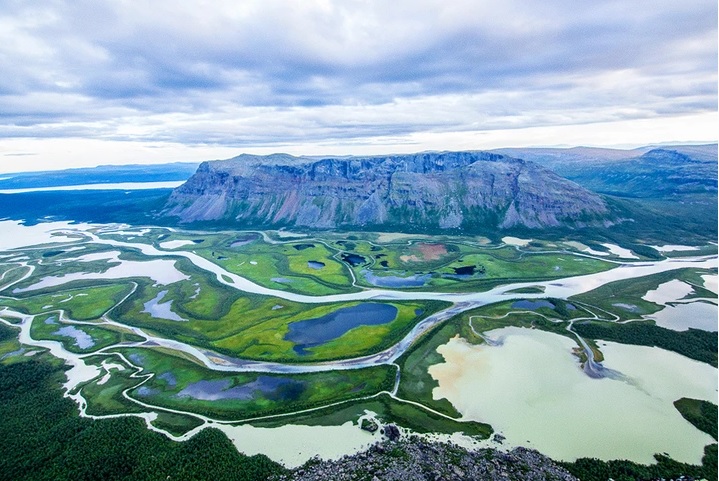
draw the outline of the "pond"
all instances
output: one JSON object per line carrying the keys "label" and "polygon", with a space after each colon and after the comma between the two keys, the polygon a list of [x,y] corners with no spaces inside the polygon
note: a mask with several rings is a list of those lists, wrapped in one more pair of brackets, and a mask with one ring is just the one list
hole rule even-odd
{"label": "pond", "polygon": [[454,267],[453,270],[454,270],[456,275],[461,276],[471,276],[475,273],[476,267],[475,265],[469,265],[471,266]]}
{"label": "pond", "polygon": [[692,302],[673,305],[666,305],[662,310],[650,315],[643,317],[655,320],[656,325],[676,331],[685,331],[691,328],[714,332],[718,332],[717,320],[719,313],[717,305],[706,302]]}
{"label": "pond", "polygon": [[194,244],[194,242],[190,240],[172,240],[170,241],[163,242],[159,244],[159,247],[163,249],[174,249],[182,247],[188,245]]}
{"label": "pond", "polygon": [[315,244],[307,243],[303,243],[301,244],[297,244],[293,245],[294,249],[300,251],[312,248],[316,247],[315,246]]}
{"label": "pond", "polygon": [[366,263],[366,259],[362,256],[356,254],[344,253],[340,256],[342,260],[348,263],[353,267],[355,267]]}
{"label": "pond", "polygon": [[305,350],[323,344],[331,340],[339,338],[353,328],[364,325],[377,325],[389,323],[395,319],[398,309],[391,304],[369,303],[363,303],[356,306],[341,308],[321,317],[290,323],[289,330],[284,339],[295,343],[294,351],[299,355],[311,354]]}
{"label": "pond", "polygon": [[534,301],[526,300],[522,300],[516,301],[511,305],[511,308],[518,309],[524,309],[535,310],[544,307],[548,308],[553,309],[555,308],[554,304],[546,300],[538,300]]}
{"label": "pond", "polygon": [[173,387],[175,387],[177,383],[176,377],[175,376],[170,370],[159,375],[158,378],[166,382],[168,386]]}
{"label": "pond", "polygon": [[431,278],[431,274],[417,274],[404,277],[398,276],[377,276],[372,271],[364,269],[366,270],[362,270],[362,274],[369,284],[379,287],[390,287],[394,288],[411,287],[417,287],[424,286]]}
{"label": "pond", "polygon": [[237,448],[241,452],[247,455],[262,454],[290,468],[299,467],[311,458],[316,456],[326,459],[336,460],[345,455],[369,448],[373,444],[380,438],[379,431],[373,434],[359,428],[350,421],[340,426],[311,426],[287,424],[279,427],[271,428],[254,427],[249,424],[238,425],[216,424],[215,427],[223,431]]}
{"label": "pond", "polygon": [[644,464],[655,464],[654,454],[666,452],[677,461],[699,464],[706,444],[714,442],[712,437],[698,430],[684,420],[672,403],[683,396],[716,402],[717,369],[674,353],[656,348],[600,342],[604,367],[623,373],[624,380],[607,378],[593,379],[585,375],[572,351],[577,342],[567,337],[538,330],[509,327],[485,333],[493,338],[504,338],[502,346],[472,345],[458,337],[437,349],[446,362],[429,367],[429,373],[439,383],[433,392],[434,399],[447,398],[462,414],[464,419],[487,422],[506,438],[505,446],[525,445],[558,460],[572,460],[582,457],[594,457],[605,460],[625,459]]}
{"label": "pond", "polygon": [[635,313],[640,312],[640,311],[639,307],[633,304],[623,303],[613,303],[612,306],[620,308],[630,312]]}
{"label": "pond", "polygon": [[674,302],[682,299],[694,292],[693,287],[690,285],[680,280],[675,279],[661,284],[655,289],[649,291],[641,298],[647,301],[662,305],[670,302]]}
{"label": "pond", "polygon": [[53,333],[53,335],[57,335],[66,337],[70,337],[75,339],[75,346],[81,349],[87,349],[92,347],[96,344],[92,337],[85,332],[72,326],[64,326]]}
{"label": "pond", "polygon": [[318,261],[311,260],[307,262],[308,267],[315,270],[320,270],[325,267],[325,263]]}
{"label": "pond", "polygon": [[[150,277],[156,284],[165,285],[184,280],[189,280],[189,277],[175,268],[176,260],[157,259],[148,261],[132,261],[115,258],[114,262],[121,262],[113,265],[104,272],[79,272],[62,275],[48,276],[27,287],[13,289],[12,293],[20,293],[63,285],[75,281],[80,281],[104,279],[118,279],[136,277]],[[103,253],[92,255],[93,257]]]}
{"label": "pond", "polygon": [[251,243],[259,239],[261,237],[255,234],[251,234],[235,238],[230,245],[230,248],[234,248],[243,246]]}
{"label": "pond", "polygon": [[289,279],[281,277],[274,277],[270,279],[271,281],[282,284],[288,284],[294,282],[290,279]]}
{"label": "pond", "polygon": [[144,310],[141,312],[150,314],[154,318],[175,321],[187,321],[171,310],[172,300],[162,303],[161,302],[163,298],[167,295],[168,291],[165,290],[158,293],[156,297],[149,301],[143,304]]}
{"label": "pond", "polygon": [[250,400],[255,398],[260,394],[269,399],[278,400],[296,400],[304,390],[305,386],[304,382],[282,377],[260,375],[256,380],[236,386],[231,387],[231,379],[201,380],[187,386],[175,396],[180,397],[189,397],[200,400],[206,400],[210,401],[231,399],[238,400]]}

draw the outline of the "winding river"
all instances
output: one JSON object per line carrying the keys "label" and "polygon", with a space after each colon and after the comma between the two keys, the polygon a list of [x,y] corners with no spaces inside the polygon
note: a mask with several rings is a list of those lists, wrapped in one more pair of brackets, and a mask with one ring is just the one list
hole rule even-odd
{"label": "winding river", "polygon": [[[453,293],[368,289],[353,293],[319,296],[313,296],[291,293],[262,286],[231,272],[194,253],[185,251],[164,251],[147,244],[126,242],[104,239],[93,233],[87,233],[94,243],[139,250],[148,257],[183,257],[199,268],[214,274],[218,282],[244,292],[270,296],[306,304],[376,300],[404,301],[415,300],[438,300],[450,302],[452,306],[427,317],[420,322],[398,343],[382,352],[358,358],[320,363],[297,365],[239,359],[192,347],[176,341],[152,339],[165,347],[181,350],[198,358],[210,369],[225,371],[248,371],[290,373],[315,372],[342,369],[356,369],[395,362],[418,337],[435,325],[465,311],[485,305],[515,298],[541,298],[552,297],[565,299],[571,296],[590,291],[610,282],[635,278],[682,268],[712,269],[717,267],[717,256],[709,256],[674,258],[651,262],[618,263],[617,267],[608,271],[548,281],[515,283],[496,287],[485,292]],[[517,289],[540,286],[545,292],[530,294],[516,294]]]}
{"label": "winding river", "polygon": [[[162,250],[148,244],[128,242],[102,238],[102,234],[111,234],[117,232],[114,226],[83,226],[73,232],[84,236],[91,243],[138,250],[147,257],[172,258],[182,257],[188,260],[197,267],[214,274],[218,282],[244,292],[269,296],[306,304],[329,303],[376,300],[402,301],[421,300],[439,300],[453,303],[451,307],[433,314],[420,321],[404,338],[390,348],[376,354],[350,359],[298,365],[233,358],[177,341],[151,335],[138,328],[130,328],[137,334],[147,339],[148,343],[184,352],[200,360],[207,368],[218,371],[282,373],[286,374],[316,372],[335,370],[357,369],[393,363],[409,348],[416,339],[435,325],[463,312],[485,305],[515,298],[527,299],[552,297],[565,299],[571,296],[590,291],[610,282],[640,277],[682,268],[712,269],[717,267],[717,256],[671,258],[660,261],[650,262],[616,263],[617,267],[608,271],[548,281],[515,283],[499,286],[484,292],[455,293],[367,289],[352,293],[318,296],[303,295],[264,287],[236,274],[229,272],[218,265],[192,252]],[[538,286],[544,288],[544,293],[516,294],[517,289]],[[72,230],[72,226],[62,222],[61,227],[64,234]],[[51,222],[45,232],[57,230]],[[105,318],[106,323],[128,327]],[[62,240],[74,240],[63,235]],[[90,232],[89,227],[100,233]]]}

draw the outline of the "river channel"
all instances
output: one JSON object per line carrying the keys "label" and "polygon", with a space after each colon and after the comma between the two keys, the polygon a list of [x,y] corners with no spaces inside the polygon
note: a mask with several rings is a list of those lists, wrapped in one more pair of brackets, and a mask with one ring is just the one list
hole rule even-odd
{"label": "river channel", "polygon": [[[610,282],[640,277],[681,268],[711,269],[717,267],[717,256],[687,257],[651,262],[616,263],[617,267],[609,271],[542,282],[515,283],[497,287],[484,292],[458,294],[454,293],[405,291],[386,289],[366,289],[355,293],[321,296],[307,296],[266,288],[230,272],[192,252],[180,250],[166,251],[147,244],[118,241],[101,236],[118,232],[116,226],[74,226],[66,223],[27,227],[10,222],[14,239],[0,246],[0,250],[22,248],[26,246],[60,243],[70,246],[91,243],[138,250],[146,256],[168,260],[181,257],[187,259],[197,267],[214,274],[219,282],[241,291],[275,297],[308,304],[379,300],[439,300],[451,302],[451,307],[429,316],[420,322],[399,342],[385,351],[369,356],[337,361],[301,365],[254,361],[230,358],[177,341],[161,338],[108,319],[104,322],[130,329],[145,338],[145,342],[184,352],[198,359],[208,368],[219,371],[249,371],[287,374],[361,368],[392,363],[406,351],[417,338],[433,326],[463,312],[483,305],[511,299],[527,299],[552,297],[565,299],[571,296],[589,291]],[[225,431],[239,449],[246,453],[262,452],[290,466],[299,464],[313,455],[333,458],[361,448],[373,441],[373,437],[351,426],[315,428],[288,425],[278,428],[264,430],[247,426],[233,426],[196,415],[206,423],[181,437],[169,436],[179,440],[186,439],[210,424]],[[26,345],[49,349],[52,355],[64,360],[70,367],[64,389],[80,406],[81,413],[85,415],[86,402],[81,394],[69,394],[83,383],[100,377],[105,371],[84,362],[84,356],[68,352],[60,342],[35,340],[30,336],[30,327],[34,318],[6,309],[0,311],[0,317],[20,319],[20,342]],[[347,440],[347,446],[324,442],[321,447],[306,447],[306,436],[318,432],[328,434],[331,429],[337,430],[340,437]],[[543,287],[545,292],[533,294],[510,292],[529,286]],[[156,414],[149,412],[134,415],[144,418],[150,429],[156,429],[150,424]],[[277,442],[279,437],[297,442],[292,447]],[[512,433],[512,424],[503,427],[507,435]],[[264,432],[267,436],[267,443],[256,443],[257,439],[263,439]],[[29,266],[25,279],[33,274],[33,266]],[[48,232],[58,229],[62,231],[51,237]],[[114,273],[124,273],[124,269],[115,269]],[[287,458],[289,452],[295,452],[294,457]],[[158,408],[144,405],[153,411]],[[304,445],[305,451],[297,452]]]}

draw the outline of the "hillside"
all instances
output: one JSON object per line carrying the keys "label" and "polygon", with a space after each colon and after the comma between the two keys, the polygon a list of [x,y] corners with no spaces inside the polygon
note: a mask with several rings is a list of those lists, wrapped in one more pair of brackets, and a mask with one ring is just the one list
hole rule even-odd
{"label": "hillside", "polygon": [[622,212],[622,217],[634,219],[633,226],[628,223],[621,224],[636,238],[662,238],[679,242],[717,241],[717,144],[699,145],[648,146],[632,150],[622,150],[578,147],[567,149],[531,148],[501,149],[495,152],[519,157],[533,161],[590,190],[607,196],[612,206]]}
{"label": "hillside", "polygon": [[620,197],[668,199],[674,196],[694,194],[717,194],[717,144],[695,146],[647,147],[633,150],[623,150],[588,148],[556,149],[501,149],[496,152],[519,157],[535,162],[593,191]]}

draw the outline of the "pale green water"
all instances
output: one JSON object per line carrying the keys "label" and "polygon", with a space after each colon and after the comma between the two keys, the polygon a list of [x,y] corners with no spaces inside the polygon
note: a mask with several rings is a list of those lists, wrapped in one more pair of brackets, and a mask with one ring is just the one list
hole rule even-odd
{"label": "pale green water", "polygon": [[489,423],[507,438],[506,444],[530,446],[556,459],[571,460],[581,457],[596,457],[602,459],[628,459],[643,463],[654,463],[653,454],[666,452],[676,460],[700,464],[704,446],[714,440],[684,420],[671,403],[682,396],[717,401],[717,369],[673,353],[655,348],[608,343],[602,343],[606,367],[619,371],[629,378],[630,382],[608,379],[591,379],[580,370],[578,360],[570,352],[577,345],[569,338],[536,330],[508,327],[487,333],[492,338],[504,338],[503,346],[471,345],[458,337],[437,349],[447,362],[430,367],[429,373],[440,383],[434,391],[434,398],[446,397],[466,418]]}

